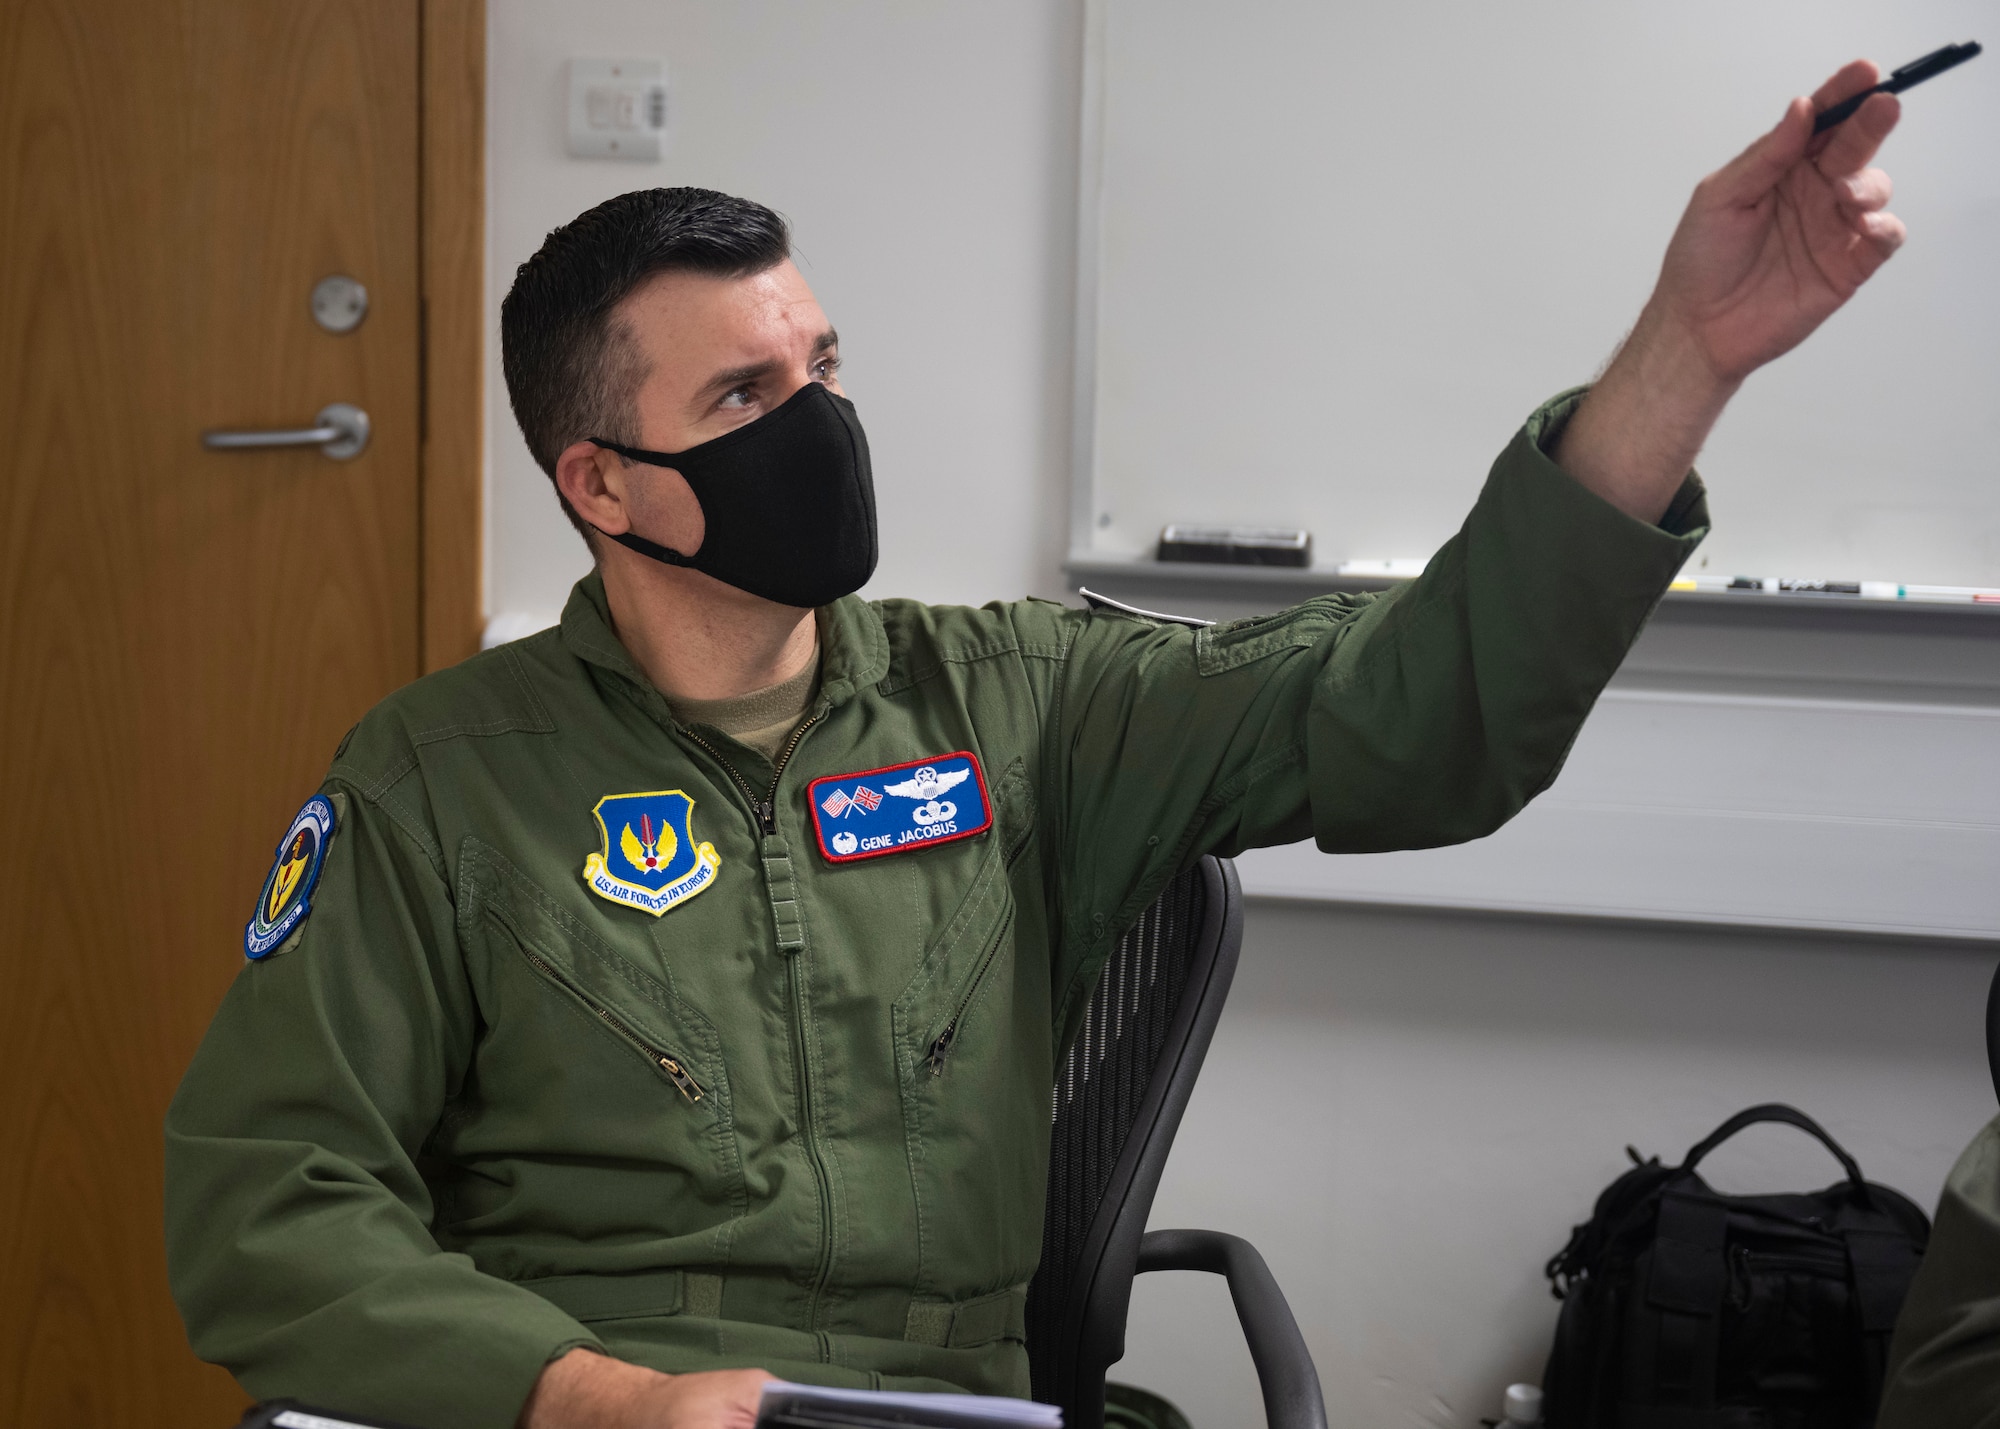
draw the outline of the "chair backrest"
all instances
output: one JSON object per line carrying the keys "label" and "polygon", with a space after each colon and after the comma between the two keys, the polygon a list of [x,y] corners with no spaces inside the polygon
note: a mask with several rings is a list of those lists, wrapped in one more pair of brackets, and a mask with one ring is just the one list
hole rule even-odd
{"label": "chair backrest", "polygon": [[1029,1292],[1027,1326],[1035,1398],[1062,1407],[1067,1429],[1102,1429],[1105,1371],[1124,1354],[1124,1332],[1140,1242],[1170,1149],[1233,978],[1242,935],[1242,896],[1233,864],[1206,856],[1176,879],[1117,942],[1090,999],[1084,1025],[1060,1067],[1054,1098],[1052,1149],[1041,1262]]}
{"label": "chair backrest", "polygon": [[1996,1092],[1996,1096],[2000,1096],[2000,966],[1996,966],[1995,974],[1990,985],[1986,1011],[1986,1041],[1989,1070]]}

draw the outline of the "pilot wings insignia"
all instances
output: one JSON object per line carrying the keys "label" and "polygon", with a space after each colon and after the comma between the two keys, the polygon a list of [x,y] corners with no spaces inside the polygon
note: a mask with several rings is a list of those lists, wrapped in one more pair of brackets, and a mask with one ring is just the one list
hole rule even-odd
{"label": "pilot wings insignia", "polygon": [[925,802],[912,815],[915,824],[926,825],[952,820],[958,811],[955,803],[940,800],[940,796],[970,777],[970,768],[942,773],[933,765],[925,765],[918,768],[911,779],[898,783],[884,785],[886,793]]}

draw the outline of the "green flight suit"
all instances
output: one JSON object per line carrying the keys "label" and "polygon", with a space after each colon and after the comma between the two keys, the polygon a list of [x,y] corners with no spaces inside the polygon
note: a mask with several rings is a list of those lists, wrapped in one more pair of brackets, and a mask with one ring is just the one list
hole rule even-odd
{"label": "green flight suit", "polygon": [[[667,1371],[754,1365],[807,1382],[1027,1393],[1023,1301],[1039,1255],[1054,1066],[1116,935],[1194,858],[1311,837],[1330,853],[1435,846],[1490,833],[1553,779],[1583,717],[1707,523],[1693,477],[1659,528],[1629,519],[1563,475],[1543,451],[1577,394],[1537,413],[1500,458],[1466,524],[1417,581],[1386,596],[1329,595],[1270,616],[1202,630],[1033,600],[974,609],[846,598],[820,611],[822,689],[762,816],[772,766],[715,730],[681,728],[613,635],[597,578],[579,583],[559,626],[411,684],[374,709],[341,746],[324,785],[338,816],[310,916],[282,949],[242,970],[167,1116],[167,1230],[172,1283],[195,1348],[261,1396],[286,1395],[437,1428],[509,1425],[545,1361],[580,1344]],[[808,781],[963,750],[982,761],[995,822],[986,835],[850,864],[830,864],[814,842],[804,795]],[[720,857],[713,883],[660,917],[598,897],[583,881],[600,797],[664,789],[692,795],[691,831]]]}
{"label": "green flight suit", "polygon": [[1950,1173],[1941,1196],[1928,1249],[1898,1319],[1889,1353],[1887,1384],[1876,1429],[2000,1429],[2000,1118],[1994,1119],[1973,1139]]}

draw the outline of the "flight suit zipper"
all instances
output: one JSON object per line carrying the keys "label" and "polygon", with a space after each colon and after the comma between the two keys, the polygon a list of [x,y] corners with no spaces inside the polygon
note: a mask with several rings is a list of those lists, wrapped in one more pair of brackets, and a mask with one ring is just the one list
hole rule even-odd
{"label": "flight suit zipper", "polygon": [[681,732],[710,755],[729,775],[741,792],[762,833],[768,836],[776,835],[775,799],[783,771],[808,730],[822,718],[822,713],[815,713],[800,724],[774,766],[774,777],[764,798],[760,801],[749,783],[729,760],[692,729],[682,726]]}
{"label": "flight suit zipper", "polygon": [[959,1027],[997,957],[999,949],[1005,942],[1014,917],[1010,910],[986,948],[980,963],[964,993],[960,998],[943,1028],[934,1035],[927,1046],[924,1061],[932,1077],[939,1077],[955,1044]]}
{"label": "flight suit zipper", "polygon": [[933,1078],[941,1076],[945,1061],[948,1056],[956,1030],[957,1023],[955,1019],[948,1023],[939,1035],[931,1043],[926,1056],[926,1062]]}
{"label": "flight suit zipper", "polygon": [[[821,1153],[815,1128],[815,1103],[807,1045],[802,957],[787,958],[796,1077],[800,1092],[800,1135],[818,1195],[822,1230],[820,1250],[808,1312],[808,1324],[816,1324],[819,1304],[831,1276],[833,1252],[833,1202],[830,1174]],[[811,715],[797,727],[775,764],[773,778],[764,798],[760,801],[748,781],[720,751],[694,731],[682,725],[681,732],[725,769],[741,792],[763,836],[774,839],[778,833],[775,810],[778,789],[784,771],[808,731],[823,718],[823,711]],[[828,1355],[826,1339],[820,1336],[822,1359]]]}
{"label": "flight suit zipper", "polygon": [[704,1090],[679,1059],[653,1046],[613,1013],[576,989],[574,984],[538,955],[524,950],[524,956],[538,971],[576,997],[616,1034],[643,1053],[668,1079],[690,1104],[701,1101]]}

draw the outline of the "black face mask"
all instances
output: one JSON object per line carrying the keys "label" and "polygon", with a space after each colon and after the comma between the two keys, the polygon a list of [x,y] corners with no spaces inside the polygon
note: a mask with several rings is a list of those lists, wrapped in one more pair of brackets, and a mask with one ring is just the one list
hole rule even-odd
{"label": "black face mask", "polygon": [[805,608],[821,606],[859,589],[874,571],[878,554],[877,525],[868,447],[852,403],[814,380],[774,410],[719,437],[677,453],[651,452],[592,437],[588,440],[627,459],[678,470],[692,490],[704,514],[705,535],[695,555],[684,555],[630,532],[607,536],[628,548],[665,563],[699,570],[722,582],[776,603]]}

